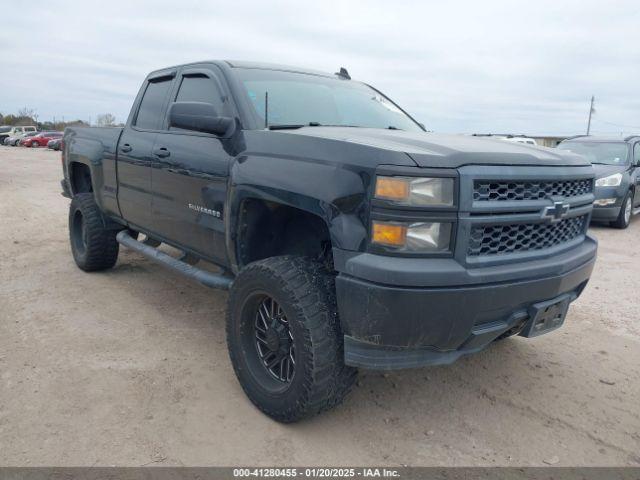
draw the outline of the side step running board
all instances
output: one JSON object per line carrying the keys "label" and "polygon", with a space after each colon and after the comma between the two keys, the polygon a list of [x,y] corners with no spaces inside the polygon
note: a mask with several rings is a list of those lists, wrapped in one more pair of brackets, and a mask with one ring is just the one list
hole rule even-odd
{"label": "side step running board", "polygon": [[137,240],[131,237],[127,230],[122,230],[117,234],[116,239],[119,243],[176,272],[191,278],[196,281],[208,287],[219,289],[228,290],[233,282],[233,278],[219,274],[212,273],[175,258],[143,242]]}

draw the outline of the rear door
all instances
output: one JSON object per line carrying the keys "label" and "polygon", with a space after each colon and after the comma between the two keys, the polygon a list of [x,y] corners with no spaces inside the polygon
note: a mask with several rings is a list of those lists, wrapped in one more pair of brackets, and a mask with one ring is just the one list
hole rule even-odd
{"label": "rear door", "polygon": [[118,193],[118,203],[123,218],[134,226],[153,233],[153,224],[151,210],[152,195],[151,186],[151,168],[153,160],[152,151],[158,130],[164,119],[164,111],[175,75],[175,73],[148,78],[141,98],[137,99],[137,108],[128,126],[124,130],[118,144],[117,161]]}
{"label": "rear door", "polygon": [[[154,229],[164,237],[187,249],[223,264],[227,263],[223,218],[230,164],[233,158],[225,149],[225,141],[211,134],[183,130],[175,128],[168,129],[168,116],[162,132],[158,133],[154,148],[154,166],[152,176]],[[170,102],[191,101],[211,103],[216,107],[218,115],[235,116],[226,85],[220,72],[215,65],[196,67],[186,67],[179,74]]]}

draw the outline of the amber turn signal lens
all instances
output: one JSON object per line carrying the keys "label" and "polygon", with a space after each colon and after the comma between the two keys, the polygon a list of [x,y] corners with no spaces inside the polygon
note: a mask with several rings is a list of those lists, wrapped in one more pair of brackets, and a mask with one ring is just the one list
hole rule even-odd
{"label": "amber turn signal lens", "polygon": [[409,182],[404,179],[400,179],[392,177],[377,177],[376,181],[375,196],[379,198],[394,200],[399,201],[408,199],[409,194]]}
{"label": "amber turn signal lens", "polygon": [[400,247],[405,245],[407,230],[406,226],[394,224],[377,222],[373,221],[373,233],[372,242],[384,245],[396,246]]}

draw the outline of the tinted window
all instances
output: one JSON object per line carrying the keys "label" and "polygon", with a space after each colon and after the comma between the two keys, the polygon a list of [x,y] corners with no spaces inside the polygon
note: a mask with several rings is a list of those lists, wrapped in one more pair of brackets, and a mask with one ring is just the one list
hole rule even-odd
{"label": "tinted window", "polygon": [[163,104],[170,86],[171,86],[171,79],[160,81],[150,82],[145,91],[136,119],[135,125],[144,129],[156,129],[160,120]]}
{"label": "tinted window", "polygon": [[634,153],[634,157],[636,164],[640,165],[640,143],[637,143],[635,146]]}
{"label": "tinted window", "polygon": [[[190,75],[183,77],[175,101],[178,102],[203,102],[213,104],[218,114],[222,115],[226,114],[225,110],[225,106],[222,93],[214,80],[203,75]],[[170,130],[184,130],[176,127],[170,127]]]}
{"label": "tinted window", "polygon": [[181,85],[176,98],[176,102],[204,102],[213,104],[219,114],[222,114],[224,108],[222,95],[217,86],[214,80],[204,76],[187,76],[182,79]]}

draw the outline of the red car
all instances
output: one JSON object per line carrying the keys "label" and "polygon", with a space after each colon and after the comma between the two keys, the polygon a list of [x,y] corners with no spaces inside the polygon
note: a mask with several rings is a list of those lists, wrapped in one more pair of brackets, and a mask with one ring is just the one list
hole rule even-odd
{"label": "red car", "polygon": [[53,131],[51,132],[43,132],[36,135],[32,137],[26,138],[21,142],[21,145],[27,147],[43,147],[47,146],[48,142],[51,140],[62,138],[64,132],[57,132]]}

